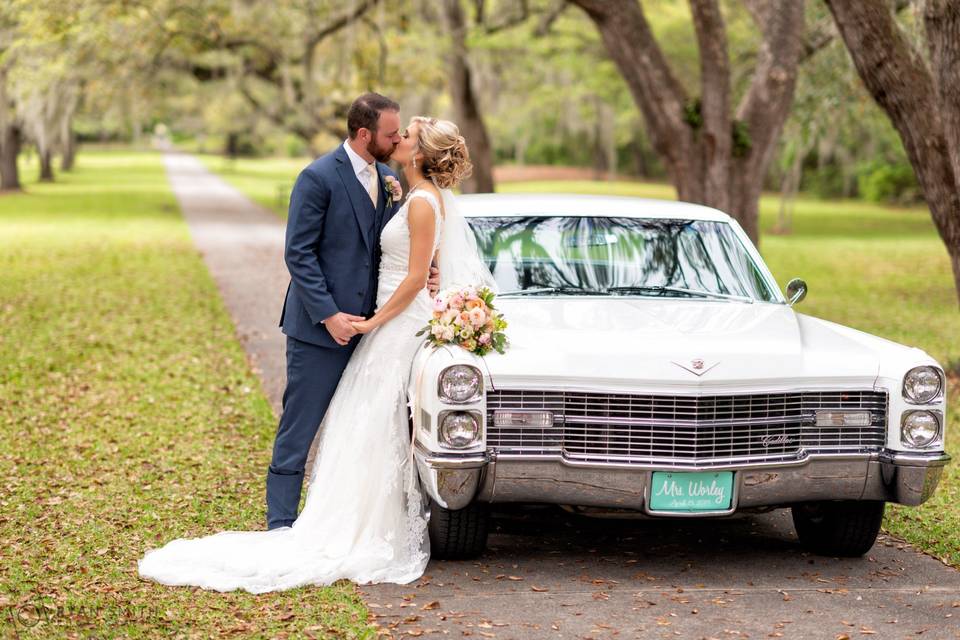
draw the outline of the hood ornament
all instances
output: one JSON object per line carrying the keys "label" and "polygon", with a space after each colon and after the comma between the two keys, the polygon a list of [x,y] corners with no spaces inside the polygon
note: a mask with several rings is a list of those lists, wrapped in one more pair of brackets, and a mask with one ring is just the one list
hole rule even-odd
{"label": "hood ornament", "polygon": [[674,361],[670,361],[674,364],[698,376],[701,376],[719,364],[719,360],[710,364],[708,366],[703,358],[697,358],[690,361],[689,365]]}

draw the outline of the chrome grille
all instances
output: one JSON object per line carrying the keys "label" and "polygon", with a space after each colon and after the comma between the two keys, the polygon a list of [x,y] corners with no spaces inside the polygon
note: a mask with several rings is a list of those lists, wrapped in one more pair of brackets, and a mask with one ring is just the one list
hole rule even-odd
{"label": "chrome grille", "polygon": [[[698,396],[640,395],[522,390],[492,390],[487,395],[487,445],[504,454],[561,456],[583,462],[707,466],[732,461],[756,462],[797,458],[802,451],[839,453],[880,449],[884,444],[888,394],[869,390]],[[819,409],[863,409],[871,411],[870,427],[815,427],[815,411]],[[554,427],[537,427],[495,426],[494,413],[498,410],[547,410],[555,413]]]}

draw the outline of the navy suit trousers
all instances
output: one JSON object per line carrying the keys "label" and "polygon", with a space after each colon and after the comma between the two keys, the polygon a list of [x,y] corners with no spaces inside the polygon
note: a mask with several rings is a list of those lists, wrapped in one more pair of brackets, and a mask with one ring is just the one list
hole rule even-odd
{"label": "navy suit trousers", "polygon": [[354,338],[347,346],[336,348],[323,347],[287,336],[287,382],[282,401],[283,406],[266,481],[267,529],[290,525],[297,517],[308,452],[344,370],[360,338]]}

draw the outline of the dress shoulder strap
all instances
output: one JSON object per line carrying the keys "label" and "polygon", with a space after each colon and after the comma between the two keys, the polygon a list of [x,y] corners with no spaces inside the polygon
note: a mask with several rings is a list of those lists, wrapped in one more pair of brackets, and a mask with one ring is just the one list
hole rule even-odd
{"label": "dress shoulder strap", "polygon": [[408,203],[413,199],[418,197],[427,199],[433,209],[436,218],[439,223],[442,220],[441,207],[437,198],[429,191],[422,189],[416,189],[408,194],[407,201]]}

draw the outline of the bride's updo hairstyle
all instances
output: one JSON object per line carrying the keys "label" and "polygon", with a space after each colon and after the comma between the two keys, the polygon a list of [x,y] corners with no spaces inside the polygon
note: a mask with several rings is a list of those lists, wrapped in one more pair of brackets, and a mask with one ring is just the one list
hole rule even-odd
{"label": "bride's updo hairstyle", "polygon": [[438,188],[454,188],[473,171],[464,137],[460,135],[459,129],[455,123],[430,117],[414,116],[411,121],[419,123],[417,146],[415,153],[419,152],[423,154],[421,169],[425,177],[432,180]]}

